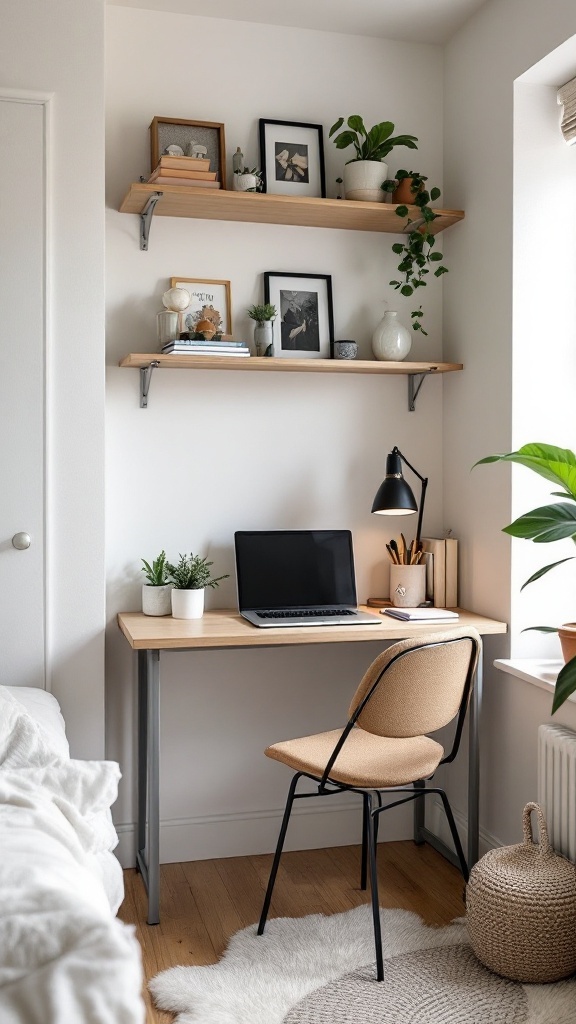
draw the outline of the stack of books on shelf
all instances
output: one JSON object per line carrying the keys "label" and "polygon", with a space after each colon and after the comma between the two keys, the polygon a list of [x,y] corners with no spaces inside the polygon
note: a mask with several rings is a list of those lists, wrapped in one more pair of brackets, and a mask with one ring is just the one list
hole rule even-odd
{"label": "stack of books on shelf", "polygon": [[216,180],[216,171],[210,171],[210,161],[205,158],[163,155],[149,179],[149,183],[160,185],[161,184],[182,185],[205,188],[220,188],[220,182]]}
{"label": "stack of books on shelf", "polygon": [[162,354],[195,355],[202,355],[211,357],[215,355],[230,357],[246,357],[250,355],[249,347],[244,342],[229,340],[196,340],[179,339],[166,343],[162,348]]}

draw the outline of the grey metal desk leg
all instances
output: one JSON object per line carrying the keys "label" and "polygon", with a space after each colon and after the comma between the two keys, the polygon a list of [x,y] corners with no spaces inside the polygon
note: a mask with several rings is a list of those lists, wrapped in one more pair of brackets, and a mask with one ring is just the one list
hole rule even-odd
{"label": "grey metal desk leg", "polygon": [[[423,831],[425,828],[425,798],[421,798],[414,800],[413,813],[413,840],[416,845],[423,845],[425,841]],[[414,783],[414,787],[420,789],[425,789],[425,783],[422,779]]]}
{"label": "grey metal desk leg", "polygon": [[482,699],[483,677],[483,656],[481,647],[477,667],[476,678],[469,709],[469,754],[468,777],[468,864],[469,870],[479,860],[479,797],[480,779],[479,734]]}
{"label": "grey metal desk leg", "polygon": [[138,738],[139,742],[138,759],[138,790],[137,861],[148,895],[148,924],[159,924],[159,713],[159,650],[146,650],[138,653]]}

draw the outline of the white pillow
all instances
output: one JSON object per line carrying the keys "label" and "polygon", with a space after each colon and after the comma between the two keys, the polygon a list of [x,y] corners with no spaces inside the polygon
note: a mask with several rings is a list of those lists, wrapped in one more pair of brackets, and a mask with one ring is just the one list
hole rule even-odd
{"label": "white pillow", "polygon": [[13,686],[0,686],[0,692],[9,696],[36,722],[49,741],[50,745],[60,757],[69,757],[69,746],[65,730],[65,724],[58,701],[51,693],[35,687]]}

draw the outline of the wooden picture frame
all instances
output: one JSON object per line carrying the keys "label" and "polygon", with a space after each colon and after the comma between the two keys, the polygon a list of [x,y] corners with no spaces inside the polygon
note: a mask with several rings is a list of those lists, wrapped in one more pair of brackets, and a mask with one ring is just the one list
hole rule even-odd
{"label": "wooden picture frame", "polygon": [[334,334],[332,291],[331,275],[272,272],[264,272],[264,302],[274,304],[279,313],[273,323],[274,355],[280,358],[296,358],[303,359],[333,358]]}
{"label": "wooden picture frame", "polygon": [[151,173],[155,170],[163,153],[168,145],[179,145],[187,156],[186,148],[189,143],[196,142],[206,147],[208,151],[207,155],[210,161],[210,169],[216,172],[216,180],[220,182],[221,189],[226,189],[226,160],[224,123],[190,120],[178,118],[168,118],[155,116],[150,125],[151,165]]}
{"label": "wooden picture frame", "polygon": [[265,119],[260,118],[259,125],[260,165],[264,192],[270,194],[326,198],[326,191],[323,139],[323,126],[318,124]]}
{"label": "wooden picture frame", "polygon": [[170,277],[170,287],[181,287],[190,292],[192,299],[190,306],[182,313],[183,330],[189,329],[186,320],[187,316],[201,310],[203,306],[212,306],[219,312],[222,319],[222,340],[232,340],[231,286],[229,281],[179,277]]}

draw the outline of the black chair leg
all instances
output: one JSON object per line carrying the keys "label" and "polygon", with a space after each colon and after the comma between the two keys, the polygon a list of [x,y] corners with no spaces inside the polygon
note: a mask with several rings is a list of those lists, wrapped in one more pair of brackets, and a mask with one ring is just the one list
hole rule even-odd
{"label": "black chair leg", "polygon": [[296,773],[293,778],[290,786],[272,867],[257,932],[259,936],[263,934],[268,914],[276,878],[292,808],[295,796],[296,787],[302,773]]}
{"label": "black chair leg", "polygon": [[364,792],[363,798],[362,842],[361,863],[361,877],[360,886],[361,890],[367,890],[368,834],[368,820],[370,812],[369,799],[368,794]]}
{"label": "black chair leg", "polygon": [[438,790],[440,796],[442,800],[443,805],[460,865],[462,874],[466,882],[468,882],[469,876],[469,871],[452,811],[447,797],[444,791]]}
{"label": "black chair leg", "polygon": [[369,800],[370,812],[368,818],[368,836],[371,896],[375,945],[377,977],[378,983],[384,979],[382,946],[380,914],[378,888],[375,833],[375,822],[370,799]]}

